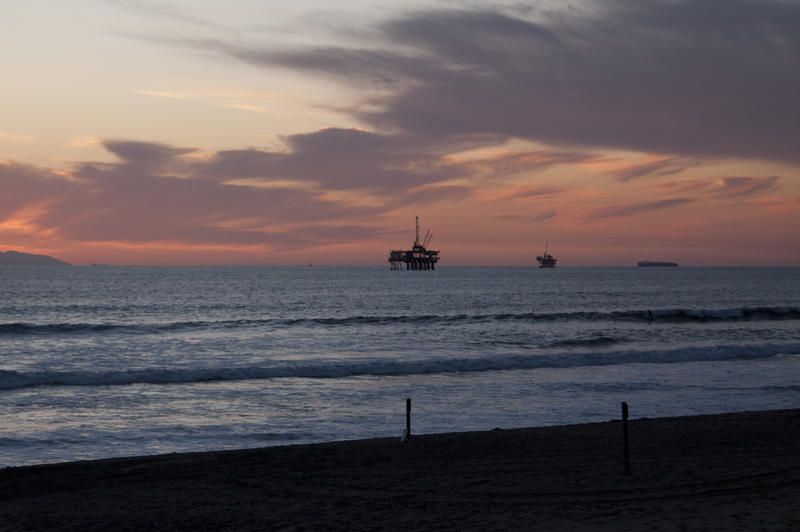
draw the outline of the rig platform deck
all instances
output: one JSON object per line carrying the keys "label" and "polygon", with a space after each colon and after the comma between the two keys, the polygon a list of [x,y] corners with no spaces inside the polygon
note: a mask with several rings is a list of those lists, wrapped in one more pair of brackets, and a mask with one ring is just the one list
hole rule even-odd
{"label": "rig platform deck", "polygon": [[435,266],[439,259],[439,251],[426,249],[433,235],[429,229],[424,239],[420,243],[419,232],[419,218],[416,216],[416,237],[411,250],[391,250],[389,254],[388,261],[392,270],[435,270]]}

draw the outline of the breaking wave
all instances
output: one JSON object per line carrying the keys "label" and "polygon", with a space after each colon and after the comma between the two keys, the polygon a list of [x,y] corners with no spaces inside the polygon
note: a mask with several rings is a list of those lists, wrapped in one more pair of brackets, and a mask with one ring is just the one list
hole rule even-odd
{"label": "breaking wave", "polygon": [[744,307],[721,309],[642,309],[604,312],[590,311],[543,313],[510,313],[488,314],[368,316],[354,316],[337,318],[296,318],[288,319],[278,318],[207,321],[191,321],[137,324],[115,323],[56,323],[42,324],[18,322],[14,323],[0,323],[0,335],[93,334],[111,332],[126,334],[154,334],[178,331],[228,329],[255,327],[285,328],[290,327],[342,327],[371,325],[376,326],[406,324],[447,324],[501,322],[513,321],[524,322],[555,322],[578,321],[590,322],[607,321],[637,322],[692,322],[800,320],[800,307]]}
{"label": "breaking wave", "polygon": [[791,344],[723,345],[708,347],[686,347],[669,350],[628,350],[605,352],[540,354],[518,355],[499,355],[475,357],[442,357],[402,361],[385,359],[320,361],[262,366],[226,367],[187,369],[155,368],[99,372],[83,371],[35,371],[23,372],[0,369],[0,388],[5,390],[39,386],[109,386],[135,384],[181,384],[216,381],[232,381],[286,378],[344,378],[354,376],[396,376],[552,368],[588,367],[638,363],[676,363],[766,358],[782,354],[800,354],[800,344]]}

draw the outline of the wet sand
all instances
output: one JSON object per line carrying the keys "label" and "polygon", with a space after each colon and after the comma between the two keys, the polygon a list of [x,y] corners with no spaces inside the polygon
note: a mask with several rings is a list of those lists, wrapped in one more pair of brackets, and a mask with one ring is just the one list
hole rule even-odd
{"label": "wet sand", "polygon": [[800,530],[800,409],[629,421],[631,475],[624,475],[621,421],[581,425],[419,436],[404,444],[398,438],[352,441],[223,452],[197,453],[91,461],[0,470],[0,530],[460,530]]}

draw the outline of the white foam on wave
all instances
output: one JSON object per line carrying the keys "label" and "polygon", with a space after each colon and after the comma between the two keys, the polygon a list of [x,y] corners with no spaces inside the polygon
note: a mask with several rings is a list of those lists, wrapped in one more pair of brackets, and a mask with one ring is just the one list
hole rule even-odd
{"label": "white foam on wave", "polygon": [[387,359],[348,359],[332,361],[316,360],[310,363],[289,362],[268,366],[219,367],[215,368],[152,368],[97,372],[71,371],[18,371],[0,370],[0,389],[13,389],[36,386],[109,386],[139,383],[154,384],[182,384],[202,382],[286,378],[345,378],[353,376],[398,376],[529,369],[583,367],[644,363],[657,364],[766,358],[781,355],[800,353],[800,344],[770,344],[736,345],[693,346],[664,350],[625,350],[604,352],[492,355],[473,357],[439,357],[409,360]]}

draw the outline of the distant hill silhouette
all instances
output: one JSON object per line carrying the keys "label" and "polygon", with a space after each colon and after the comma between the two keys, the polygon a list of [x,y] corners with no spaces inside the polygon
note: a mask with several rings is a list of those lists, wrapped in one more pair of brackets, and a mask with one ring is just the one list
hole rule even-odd
{"label": "distant hill silhouette", "polygon": [[69,264],[49,256],[24,253],[11,250],[4,252],[0,252],[0,265],[40,265],[63,266],[68,266]]}

